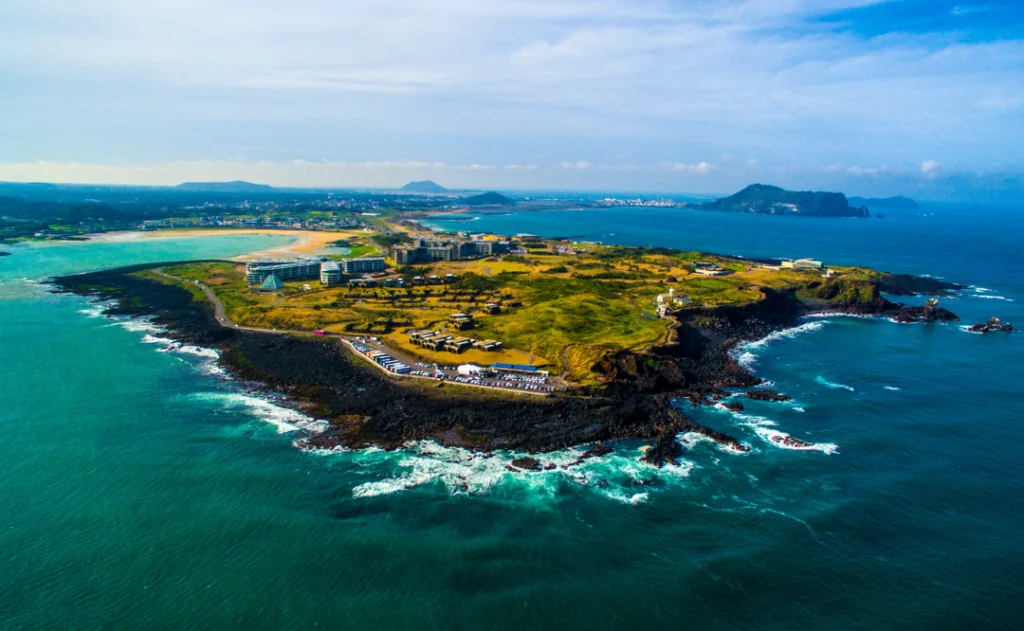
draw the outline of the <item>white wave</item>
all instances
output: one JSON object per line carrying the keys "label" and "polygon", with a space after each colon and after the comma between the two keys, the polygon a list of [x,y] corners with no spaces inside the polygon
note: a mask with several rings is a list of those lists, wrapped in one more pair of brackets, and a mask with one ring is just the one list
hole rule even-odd
{"label": "white wave", "polygon": [[974,295],[975,298],[1004,301],[1009,302],[1015,302],[1015,300],[1011,298],[1006,297],[997,295],[989,295]]}
{"label": "white wave", "polygon": [[405,471],[399,475],[358,485],[351,491],[354,497],[365,498],[391,494],[430,484],[441,484],[450,495],[480,495],[492,493],[500,486],[507,489],[526,488],[532,493],[554,497],[558,485],[566,482],[587,488],[609,499],[633,505],[648,501],[650,497],[648,492],[636,492],[636,484],[657,480],[663,483],[677,482],[687,478],[695,465],[690,461],[658,468],[638,460],[634,455],[618,452],[576,463],[583,454],[581,449],[568,449],[537,456],[542,466],[555,465],[551,468],[525,472],[511,466],[512,461],[521,455],[511,452],[480,453],[457,447],[445,447],[431,441],[420,441],[407,444],[402,451],[386,454],[386,458],[398,458],[397,466]]}
{"label": "white wave", "polygon": [[972,287],[973,291],[977,293],[989,293],[993,291],[994,290],[982,287]]}
{"label": "white wave", "polygon": [[801,413],[805,413],[806,409],[802,407],[798,406],[793,406],[792,409],[796,412]]}
{"label": "white wave", "polygon": [[259,397],[238,393],[203,393],[194,396],[202,399],[213,400],[230,409],[244,409],[258,419],[276,427],[279,434],[300,431],[315,433],[323,432],[329,425],[324,421],[316,420],[298,411],[280,406]]}
{"label": "white wave", "polygon": [[118,326],[128,331],[134,332],[157,333],[165,333],[166,329],[144,319],[127,319],[113,322],[113,326]]}
{"label": "white wave", "polygon": [[104,312],[107,305],[101,303],[82,309],[78,310],[78,313],[85,315],[91,318],[97,318],[104,317]]}
{"label": "white wave", "polygon": [[803,451],[819,451],[831,455],[838,452],[838,446],[831,443],[813,443],[797,439],[793,439],[791,435],[777,429],[777,423],[766,417],[741,413],[733,413],[740,424],[753,430],[765,442],[777,448]]}
{"label": "white wave", "polygon": [[698,432],[685,432],[677,436],[677,440],[688,450],[693,450],[698,444],[707,443],[719,450],[725,452],[735,455],[745,455],[749,453],[741,450],[731,445],[724,445]]}
{"label": "white wave", "polygon": [[830,381],[821,376],[817,376],[815,379],[815,382],[827,387],[831,389],[842,390],[846,390],[850,392],[856,392],[855,388],[847,385],[835,382]]}
{"label": "white wave", "polygon": [[901,387],[885,385],[884,388],[885,390],[894,391],[901,391],[902,389]]}
{"label": "white wave", "polygon": [[173,352],[183,353],[205,358],[215,359],[219,359],[220,355],[218,350],[192,345],[180,345],[173,349]]}
{"label": "white wave", "polygon": [[745,368],[752,371],[757,359],[755,351],[762,349],[774,342],[785,339],[792,339],[801,334],[818,330],[824,327],[828,320],[819,320],[802,324],[798,326],[774,332],[758,340],[741,344],[734,348],[730,354],[735,361]]}
{"label": "white wave", "polygon": [[768,443],[776,447],[783,449],[803,451],[820,451],[828,455],[832,455],[838,452],[838,446],[832,443],[810,443],[806,441],[800,441],[795,444],[789,441],[795,440],[788,434],[778,430],[767,427],[757,427],[753,429],[758,435]]}
{"label": "white wave", "polygon": [[749,370],[752,370],[757,358],[754,354],[748,351],[744,351],[737,356],[736,360],[739,365]]}
{"label": "white wave", "polygon": [[175,345],[179,344],[175,340],[146,333],[141,342],[148,344],[160,344],[168,347],[164,349],[159,349],[159,352],[165,352],[172,349]]}

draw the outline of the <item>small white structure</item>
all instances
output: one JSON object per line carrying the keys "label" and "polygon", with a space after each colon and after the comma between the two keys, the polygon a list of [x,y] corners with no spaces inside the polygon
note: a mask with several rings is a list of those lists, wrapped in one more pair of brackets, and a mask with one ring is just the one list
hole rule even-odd
{"label": "small white structure", "polygon": [[469,376],[475,376],[481,374],[483,371],[482,367],[474,364],[463,364],[458,366],[457,371],[460,375]]}

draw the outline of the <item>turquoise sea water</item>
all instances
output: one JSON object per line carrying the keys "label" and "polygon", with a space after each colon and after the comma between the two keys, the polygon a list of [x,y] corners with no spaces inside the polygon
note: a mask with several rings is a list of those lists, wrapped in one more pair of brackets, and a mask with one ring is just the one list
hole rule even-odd
{"label": "turquoise sea water", "polygon": [[[796,399],[792,405],[750,404],[742,417],[714,409],[694,411],[701,421],[738,435],[756,451],[736,456],[702,442],[693,443],[683,468],[655,471],[634,462],[633,444],[575,474],[508,474],[505,453],[491,460],[439,449],[318,455],[296,451],[290,442],[310,420],[247,395],[217,374],[215,357],[161,352],[160,331],[96,316],[96,307],[77,297],[51,295],[33,282],[51,275],[154,260],[229,256],[281,243],[268,237],[217,237],[139,242],[17,246],[0,268],[0,628],[529,629],[681,628],[686,629],[1015,629],[1021,626],[1020,584],[1024,559],[1020,392],[1024,335],[970,335],[954,325],[898,325],[874,319],[822,318],[748,349],[744,361]],[[973,323],[994,314],[1022,324],[1024,217],[1012,209],[928,207],[921,211],[867,221],[806,221],[660,210],[530,213],[471,221],[472,229],[569,235],[760,256],[806,255],[906,272],[935,274],[976,286],[945,305]],[[779,450],[764,438],[778,430],[817,444],[809,451]]]}

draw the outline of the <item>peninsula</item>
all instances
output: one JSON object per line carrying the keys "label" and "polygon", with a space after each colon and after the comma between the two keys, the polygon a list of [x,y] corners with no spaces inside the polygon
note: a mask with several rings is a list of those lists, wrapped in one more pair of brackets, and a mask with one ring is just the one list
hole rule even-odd
{"label": "peninsula", "polygon": [[943,293],[960,287],[933,279],[889,274],[806,259],[754,261],[696,252],[484,234],[437,235],[422,230],[400,213],[376,218],[374,230],[335,234],[338,240],[375,249],[287,260],[211,261],[154,264],[56,278],[57,289],[112,301],[109,314],[151,318],[179,341],[220,349],[222,365],[239,379],[288,395],[312,415],[328,421],[329,429],[298,442],[305,448],[398,447],[411,440],[426,439],[480,450],[515,449],[539,453],[581,444],[601,444],[587,454],[602,454],[604,441],[630,437],[654,440],[644,458],[657,465],[676,460],[682,449],[674,437],[681,432],[697,432],[732,450],[750,449],[735,438],[695,423],[671,403],[682,399],[696,406],[732,401],[762,383],[732,357],[738,345],[794,325],[801,316],[817,313],[846,313],[885,316],[902,322],[957,320],[933,301],[922,307],[904,307],[882,294]]}

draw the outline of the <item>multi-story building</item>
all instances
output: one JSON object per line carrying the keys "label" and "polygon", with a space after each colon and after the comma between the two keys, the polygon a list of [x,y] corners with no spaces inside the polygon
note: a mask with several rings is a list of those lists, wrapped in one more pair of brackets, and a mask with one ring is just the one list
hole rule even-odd
{"label": "multi-story building", "polygon": [[252,261],[246,264],[246,282],[248,286],[259,285],[271,275],[276,275],[281,281],[311,279],[319,277],[321,264],[320,259],[263,259]]}
{"label": "multi-story building", "polygon": [[396,247],[393,251],[397,265],[403,265],[441,261],[448,261],[490,256],[494,254],[508,252],[510,243],[506,242],[475,240],[458,243],[432,241],[424,239],[417,239],[412,246]]}
{"label": "multi-story building", "polygon": [[354,275],[384,271],[386,267],[385,259],[381,257],[370,257],[364,258],[343,259],[342,263],[345,275]]}
{"label": "multi-story building", "polygon": [[335,261],[323,261],[320,266],[320,281],[323,286],[333,286],[341,284],[343,277],[341,266]]}

